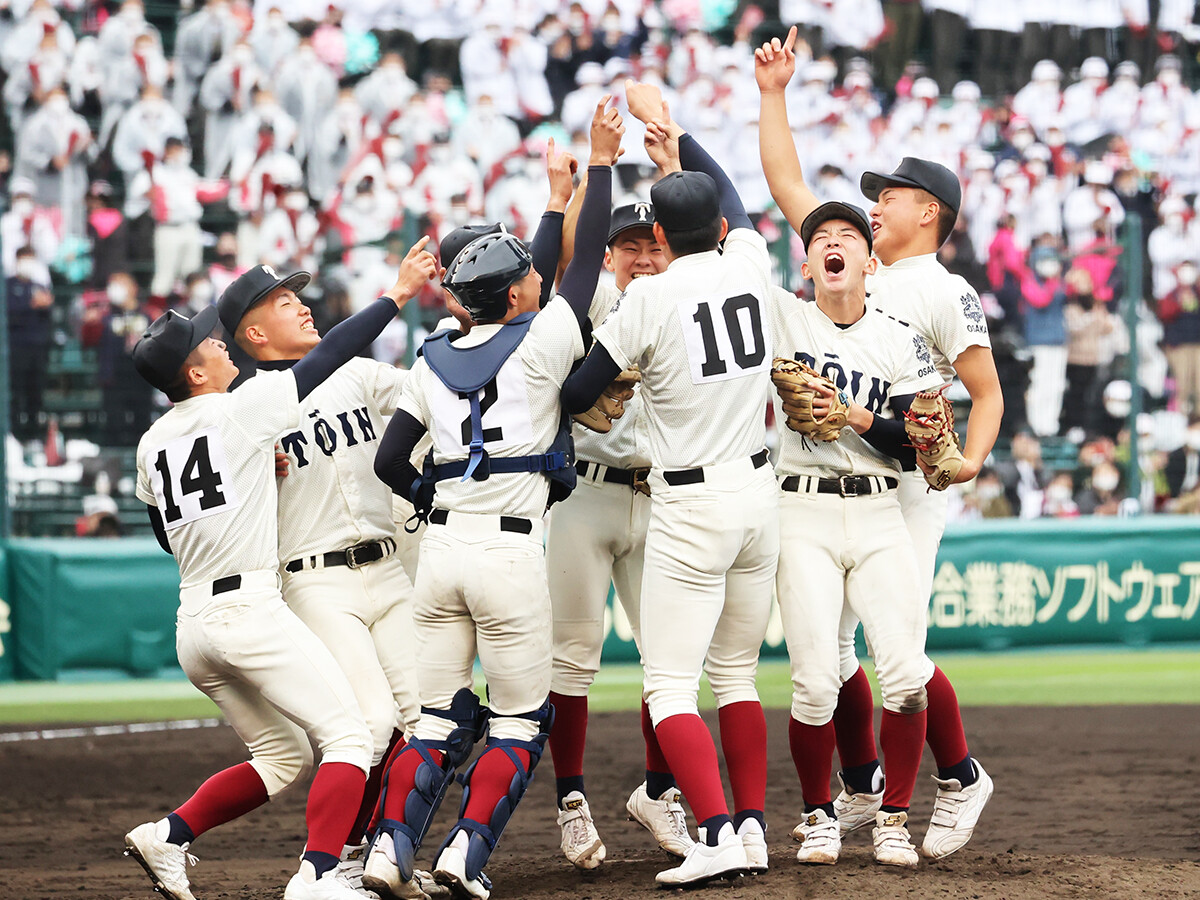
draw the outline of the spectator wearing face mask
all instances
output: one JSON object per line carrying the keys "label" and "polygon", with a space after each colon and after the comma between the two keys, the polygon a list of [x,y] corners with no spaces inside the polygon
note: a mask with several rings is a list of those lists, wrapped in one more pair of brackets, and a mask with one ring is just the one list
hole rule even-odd
{"label": "spectator wearing face mask", "polygon": [[229,165],[232,152],[232,135],[244,112],[250,109],[254,91],[267,76],[255,62],[253,49],[247,39],[241,39],[228,54],[210,67],[200,86],[200,102],[206,111],[204,152],[205,160],[205,176],[211,179],[220,177]]}
{"label": "spectator wearing face mask", "polygon": [[164,309],[143,306],[139,301],[137,284],[128,274],[114,274],[107,285],[107,304],[93,314],[98,318],[97,339],[98,372],[97,381],[102,390],[105,425],[103,431],[104,443],[115,446],[134,446],[149,425],[153,391],[140,376],[133,364],[132,350],[150,324]]}
{"label": "spectator wearing face mask", "polygon": [[37,109],[44,101],[50,90],[63,86],[68,76],[69,59],[61,50],[53,33],[47,33],[42,36],[39,47],[29,61],[12,72],[3,87],[3,96],[13,130],[18,132],[25,117]]}
{"label": "spectator wearing face mask", "polygon": [[1092,470],[1088,485],[1079,495],[1076,500],[1080,513],[1084,515],[1115,516],[1119,513],[1123,492],[1121,488],[1121,475],[1115,463],[1105,461],[1096,465]]}
{"label": "spectator wearing face mask", "polygon": [[[211,64],[230,51],[237,40],[240,30],[230,8],[229,0],[208,0],[200,10],[180,20],[175,39],[173,105],[183,117],[190,117],[200,83]],[[273,40],[273,46],[279,46],[283,41]]]}
{"label": "spectator wearing face mask", "polygon": [[1167,197],[1159,204],[1159,213],[1163,223],[1150,232],[1147,244],[1147,249],[1151,270],[1154,298],[1160,301],[1175,288],[1175,271],[1184,261],[1193,260],[1200,254],[1186,228],[1186,205],[1180,197]]}
{"label": "spectator wearing face mask", "polygon": [[175,307],[180,313],[190,318],[214,303],[217,299],[212,282],[205,270],[201,269],[191,273],[185,278],[183,291],[180,297],[182,302]]}
{"label": "spectator wearing face mask", "polygon": [[147,84],[152,84],[161,91],[165,88],[169,73],[169,65],[163,54],[156,33],[144,32],[134,38],[132,53],[113,59],[101,56],[101,64],[105,67],[98,91],[103,111],[100,124],[99,141],[100,146],[106,146],[115,127],[124,114],[138,99]]}
{"label": "spectator wearing face mask", "polygon": [[1042,516],[1050,518],[1073,518],[1080,515],[1080,511],[1074,499],[1074,484],[1072,476],[1069,472],[1059,472],[1052,478],[1046,488]]}
{"label": "spectator wearing face mask", "polygon": [[34,249],[26,244],[16,251],[14,273],[6,278],[6,284],[10,363],[9,370],[12,403],[11,424],[14,435],[23,441],[39,433],[43,386],[52,330],[51,313],[53,299],[48,282],[39,278],[39,268]]}
{"label": "spectator wearing face mask", "polygon": [[129,271],[129,227],[121,211],[111,206],[112,186],[106,181],[96,181],[90,186],[86,200],[88,213],[87,228],[92,254],[92,273],[88,280],[88,287],[93,290],[103,290],[112,274]]}
{"label": "spectator wearing face mask", "polygon": [[1084,269],[1072,267],[1066,275],[1067,303],[1063,312],[1067,335],[1066,385],[1061,426],[1064,431],[1079,426],[1088,435],[1099,434],[1101,422],[1101,369],[1112,361],[1109,337],[1116,327],[1115,318],[1103,304],[1097,303],[1090,274]]}
{"label": "spectator wearing face mask", "polygon": [[1189,260],[1180,264],[1174,273],[1175,287],[1157,303],[1157,314],[1163,325],[1163,345],[1176,386],[1176,400],[1179,410],[1189,415],[1200,412],[1200,289],[1197,284],[1199,272],[1196,263]]}
{"label": "spectator wearing face mask", "polygon": [[61,214],[61,234],[84,237],[84,218],[83,197],[88,185],[86,151],[92,140],[91,130],[83,118],[71,110],[65,89],[59,86],[48,93],[45,102],[24,124],[17,139],[15,173],[33,180],[35,201],[41,207],[58,209]]}
{"label": "spectator wearing face mask", "polygon": [[352,92],[362,113],[381,126],[399,116],[412,96],[417,92],[417,86],[408,75],[403,57],[397,52],[389,52],[384,54],[378,67],[359,82]]}
{"label": "spectator wearing face mask", "polygon": [[1037,246],[1031,251],[1028,268],[1023,272],[1020,283],[1025,341],[1034,357],[1026,406],[1030,429],[1039,437],[1057,435],[1065,390],[1068,355],[1065,319],[1066,291],[1062,275],[1062,262],[1054,246]]}
{"label": "spectator wearing face mask", "polygon": [[281,204],[265,214],[259,232],[259,258],[261,263],[272,266],[279,271],[315,271],[324,242],[319,233],[320,227],[317,218],[310,209],[309,198],[302,188],[293,187],[285,193]]}
{"label": "spectator wearing face mask", "polygon": [[[126,183],[161,158],[168,138],[187,139],[187,128],[184,119],[164,98],[160,87],[151,83],[143,88],[141,100],[128,110],[117,125],[112,144],[112,160],[123,172]],[[141,212],[132,212],[127,205],[125,214],[131,219]]]}
{"label": "spectator wearing face mask", "polygon": [[9,208],[0,218],[0,241],[2,245],[4,275],[9,276],[15,274],[16,250],[27,246],[31,248],[37,268],[37,280],[49,283],[50,279],[48,266],[54,260],[60,242],[50,210],[40,209],[34,202],[34,186],[32,180],[22,177],[14,177],[10,183],[11,201]]}
{"label": "spectator wearing face mask", "polygon": [[302,37],[294,53],[281,62],[274,80],[280,106],[296,123],[297,133],[293,146],[294,155],[303,163],[315,142],[318,127],[327,112],[338,99],[338,81],[332,70],[317,57],[311,38]]}

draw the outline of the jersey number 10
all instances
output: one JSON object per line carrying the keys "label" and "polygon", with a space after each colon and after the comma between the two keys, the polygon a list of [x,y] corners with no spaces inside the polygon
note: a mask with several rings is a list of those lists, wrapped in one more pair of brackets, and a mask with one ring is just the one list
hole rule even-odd
{"label": "jersey number 10", "polygon": [[[685,342],[694,383],[734,378],[762,369],[768,362],[768,348],[763,329],[759,300],[753,294],[741,294],[721,301],[701,300],[688,304],[680,310],[683,321]],[[730,362],[737,368],[730,373]]]}

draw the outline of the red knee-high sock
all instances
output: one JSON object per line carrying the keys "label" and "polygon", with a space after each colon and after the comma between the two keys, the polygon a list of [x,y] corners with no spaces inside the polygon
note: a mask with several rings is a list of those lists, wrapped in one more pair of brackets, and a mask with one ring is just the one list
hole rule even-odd
{"label": "red knee-high sock", "polygon": [[550,703],[554,706],[555,716],[549,743],[556,778],[582,777],[588,718],[588,696],[570,696],[551,691],[549,697]]}
{"label": "red knee-high sock", "polygon": [[[404,810],[406,800],[415,783],[415,773],[423,761],[421,754],[415,751],[406,753],[396,753],[388,770],[386,791],[383,798],[383,818],[404,823]],[[436,764],[441,765],[444,755],[440,750],[429,748],[428,752]]]}
{"label": "red knee-high sock", "polygon": [[248,761],[216,773],[204,782],[191,798],[178,808],[175,812],[187,825],[196,837],[212,828],[241,816],[267,802],[268,794],[261,778]]}
{"label": "red knee-high sock", "polygon": [[939,768],[949,768],[963,761],[969,754],[956,693],[949,680],[939,668],[935,667],[934,674],[926,685],[928,700],[928,721],[926,739]]}
{"label": "red knee-high sock", "polygon": [[761,812],[764,808],[766,780],[766,725],[761,703],[757,701],[743,701],[722,706],[719,711],[720,737],[732,788],[735,812],[754,810]]}
{"label": "red knee-high sock", "polygon": [[882,717],[880,737],[886,775],[882,804],[885,809],[908,809],[916,783],[925,737],[927,716],[925,710],[915,714],[907,715],[884,709]]}
{"label": "red knee-high sock", "polygon": [[643,699],[641,705],[641,726],[646,748],[646,770],[650,772],[663,773],[670,773],[670,767],[660,745],[646,701]]}
{"label": "red knee-high sock", "polygon": [[361,843],[368,827],[374,818],[377,810],[383,775],[388,769],[389,763],[397,749],[404,745],[403,732],[394,729],[387,748],[380,762],[373,767],[367,777],[358,814],[345,843],[349,846],[355,846]]}
{"label": "red knee-high sock", "polygon": [[729,816],[721,781],[715,746],[708,728],[697,714],[676,714],[661,721],[655,729],[662,750],[681,791],[688,801],[698,822],[702,823],[715,816]]}
{"label": "red knee-high sock", "polygon": [[832,772],[832,761],[836,738],[835,729],[832,721],[819,726],[804,724],[793,717],[789,721],[789,744],[794,764],[801,783],[802,793],[806,808],[825,805],[832,802],[830,783]]}
{"label": "red knee-high sock", "polygon": [[306,818],[308,830],[306,853],[326,853],[336,857],[340,855],[347,835],[358,811],[367,775],[355,765],[339,762],[329,762],[319,766],[308,796]]}
{"label": "red knee-high sock", "polygon": [[843,769],[864,765],[878,759],[873,722],[874,707],[870,683],[861,665],[854,675],[842,685],[833,717],[839,761]]}
{"label": "red knee-high sock", "polygon": [[[488,824],[497,805],[507,794],[516,770],[512,760],[504,749],[493,748],[484,752],[476,764],[471,777],[469,797],[463,817]],[[516,748],[507,748],[520,760],[525,772],[529,769],[530,755],[527,751]]]}

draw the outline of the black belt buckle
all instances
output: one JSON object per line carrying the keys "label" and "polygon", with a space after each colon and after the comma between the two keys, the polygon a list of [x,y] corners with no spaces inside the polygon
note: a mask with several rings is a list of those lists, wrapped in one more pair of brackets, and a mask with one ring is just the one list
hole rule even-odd
{"label": "black belt buckle", "polygon": [[[379,547],[377,543],[369,543],[354,546],[346,549],[345,554],[345,559],[347,567],[351,569],[356,569],[378,558],[374,556],[366,559],[366,553]],[[363,558],[359,558],[360,553],[364,554]]]}
{"label": "black belt buckle", "polygon": [[646,496],[650,496],[651,492],[648,480],[650,469],[647,467],[633,469],[631,473],[632,477],[632,488],[636,493],[640,493]]}
{"label": "black belt buckle", "polygon": [[856,497],[863,493],[869,493],[869,484],[866,491],[859,490],[863,485],[863,476],[858,476],[849,475],[839,477],[838,481],[839,487],[839,492],[842,497]]}

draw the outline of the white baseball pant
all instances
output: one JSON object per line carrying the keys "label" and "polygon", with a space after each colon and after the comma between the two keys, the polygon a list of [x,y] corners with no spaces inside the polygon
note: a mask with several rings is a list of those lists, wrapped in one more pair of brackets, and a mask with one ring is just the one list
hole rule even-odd
{"label": "white baseball pant", "polygon": [[[413,614],[421,706],[449,710],[455,692],[473,686],[473,663],[477,654],[488,686],[488,705],[493,713],[488,730],[492,737],[531,741],[539,731],[537,723],[519,716],[537,710],[549,696],[551,668],[551,609],[547,584],[542,520],[532,521],[530,534],[500,530],[501,516],[449,512],[445,525],[430,524],[422,540]],[[418,738],[436,740],[446,737],[437,730],[445,721],[436,716],[422,716],[415,731]]]}
{"label": "white baseball pant", "polygon": [[283,602],[278,572],[262,570],[242,574],[240,588],[214,595],[212,582],[181,590],[177,624],[177,651],[180,663],[192,683],[215,702],[252,755],[251,762],[271,797],[307,774],[314,762],[309,737],[318,745],[322,762],[343,762],[370,771],[372,741],[350,684],[328,649]]}
{"label": "white baseball pant", "polygon": [[546,559],[553,618],[553,669],[551,691],[568,696],[586,696],[600,666],[608,591],[611,582],[633,631],[634,641],[640,652],[640,607],[646,536],[650,513],[650,498],[626,485],[602,481],[607,468],[590,462],[588,475],[581,478],[570,498],[553,506],[547,538]]}
{"label": "white baseball pant", "polygon": [[323,567],[283,573],[283,593],[288,606],[326,645],[351,684],[373,739],[372,766],[381,761],[397,723],[406,734],[411,734],[419,715],[415,661],[412,652],[412,589],[399,559],[393,555],[353,569],[345,566]]}
{"label": "white baseball pant", "polygon": [[778,566],[777,593],[791,665],[793,687],[792,716],[804,724],[819,726],[831,721],[843,680],[838,641],[839,624],[847,607],[861,620],[873,653],[885,709],[907,714],[924,708],[926,676],[924,672],[925,616],[917,585],[917,568],[896,491],[842,498],[839,494],[780,492],[780,541],[783,548]]}
{"label": "white baseball pant", "polygon": [[671,486],[658,469],[651,472],[651,515],[647,533],[641,609],[645,697],[655,726],[671,716],[696,712],[701,670],[705,671],[719,706],[758,699],[755,681],[759,653],[766,629],[779,551],[778,504],[772,469],[768,466],[757,468],[747,459],[704,468],[704,482]]}

